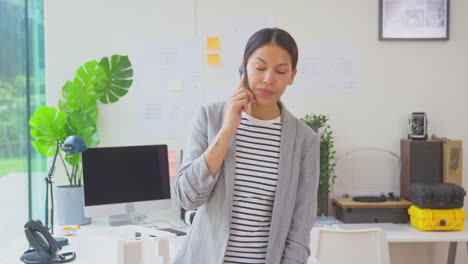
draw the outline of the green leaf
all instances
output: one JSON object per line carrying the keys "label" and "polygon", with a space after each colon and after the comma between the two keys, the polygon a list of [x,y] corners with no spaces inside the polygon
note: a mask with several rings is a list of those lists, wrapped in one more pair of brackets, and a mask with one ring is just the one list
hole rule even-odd
{"label": "green leaf", "polygon": [[[62,88],[62,97],[65,98],[69,98],[74,95],[69,94],[72,88],[72,82],[68,81],[67,81]],[[67,114],[73,111],[73,110],[67,102],[62,100],[59,100],[58,105],[59,109]]]}
{"label": "green leaf", "polygon": [[[107,83],[108,79],[107,75],[105,71],[96,60],[92,60],[83,64],[76,72],[76,77],[81,81],[83,86],[90,89],[96,93],[97,91],[101,90],[103,86]],[[97,100],[101,96],[95,96]]]}
{"label": "green leaf", "polygon": [[68,114],[74,111],[79,111],[91,117],[97,123],[98,110],[97,101],[96,95],[94,91],[93,85],[89,85],[83,82],[77,77],[75,77],[74,81],[69,84],[64,86],[65,91],[61,94],[64,96],[65,102],[59,102],[59,106],[62,110],[67,112]]}
{"label": "green leaf", "polygon": [[33,147],[37,149],[40,153],[46,156],[53,156],[55,151],[56,145],[56,140],[62,140],[65,136],[64,128],[66,116],[64,112],[57,109],[53,107],[40,106],[33,114],[29,121],[29,125],[31,126],[30,134],[36,141],[32,142]]}
{"label": "green leaf", "polygon": [[67,137],[71,135],[77,135],[82,137],[85,141],[88,148],[96,147],[99,143],[100,139],[94,121],[88,116],[79,111],[74,111],[67,116],[65,128],[65,132]]}
{"label": "green leaf", "polygon": [[73,109],[68,106],[63,100],[59,100],[58,105],[59,109],[64,112],[67,113],[69,113],[73,111]]}
{"label": "green leaf", "polygon": [[66,154],[64,158],[67,163],[71,165],[76,165],[80,161],[80,157],[81,153],[77,153],[75,154]]}
{"label": "green leaf", "polygon": [[90,112],[95,110],[97,107],[97,96],[94,87],[101,86],[106,82],[107,78],[104,71],[95,60],[84,64],[76,71],[76,75],[73,82],[67,82],[62,89],[62,95],[68,110],[67,109],[68,114],[72,111],[77,110],[87,114],[91,116]]}
{"label": "green leaf", "polygon": [[110,62],[108,57],[102,58],[99,64],[105,71],[107,75],[108,80],[105,85],[101,87],[96,91],[98,95],[98,99],[104,104],[113,103],[119,100],[119,98],[125,95],[132,84],[133,70],[128,56],[112,55]]}

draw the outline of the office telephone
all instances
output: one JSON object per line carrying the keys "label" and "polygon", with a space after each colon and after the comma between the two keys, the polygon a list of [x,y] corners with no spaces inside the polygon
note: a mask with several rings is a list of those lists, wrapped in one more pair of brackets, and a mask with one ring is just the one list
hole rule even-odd
{"label": "office telephone", "polygon": [[20,260],[27,264],[43,264],[66,263],[70,262],[75,260],[76,256],[74,252],[70,252],[61,254],[58,254],[62,247],[58,245],[56,241],[48,231],[46,227],[42,223],[40,220],[30,220],[24,226],[25,230],[25,234],[28,241],[32,249],[27,251],[21,256]]}

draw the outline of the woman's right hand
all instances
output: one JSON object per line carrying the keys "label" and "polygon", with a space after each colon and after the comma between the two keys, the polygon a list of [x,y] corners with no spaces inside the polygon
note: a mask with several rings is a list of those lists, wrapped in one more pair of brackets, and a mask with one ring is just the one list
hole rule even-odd
{"label": "woman's right hand", "polygon": [[235,133],[240,124],[241,120],[242,112],[247,111],[249,103],[255,103],[255,99],[253,93],[249,90],[244,87],[245,75],[243,75],[238,86],[233,95],[231,95],[227,103],[222,129]]}

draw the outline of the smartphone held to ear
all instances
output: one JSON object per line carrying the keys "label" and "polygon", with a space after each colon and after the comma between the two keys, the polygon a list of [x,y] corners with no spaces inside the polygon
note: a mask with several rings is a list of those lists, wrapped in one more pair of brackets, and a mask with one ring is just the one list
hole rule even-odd
{"label": "smartphone held to ear", "polygon": [[244,62],[242,62],[239,68],[239,72],[241,79],[243,75],[245,75],[244,84],[244,88],[250,90],[248,86],[248,79],[246,73],[246,67]]}

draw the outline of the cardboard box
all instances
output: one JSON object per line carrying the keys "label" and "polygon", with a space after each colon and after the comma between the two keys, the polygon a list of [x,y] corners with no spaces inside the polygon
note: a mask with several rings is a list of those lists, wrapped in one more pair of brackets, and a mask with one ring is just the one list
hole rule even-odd
{"label": "cardboard box", "polygon": [[90,263],[137,264],[170,264],[175,256],[176,247],[175,243],[176,235],[172,233],[134,225],[121,226],[85,231],[77,235],[77,254],[82,262]]}

